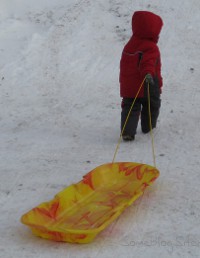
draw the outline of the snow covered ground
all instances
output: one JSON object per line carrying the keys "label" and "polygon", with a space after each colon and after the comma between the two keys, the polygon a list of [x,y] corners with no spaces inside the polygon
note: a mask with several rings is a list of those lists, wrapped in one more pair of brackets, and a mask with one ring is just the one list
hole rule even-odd
{"label": "snow covered ground", "polygon": [[[200,257],[200,143],[199,131],[200,125],[200,90],[199,86],[200,30],[200,0],[167,1],[111,0],[92,1],[88,0],[0,0],[0,9],[0,150],[1,155],[0,168],[0,257],[4,258],[21,257],[100,258],[119,257],[129,258],[164,257]],[[157,166],[161,174],[153,186],[146,191],[143,197],[138,200],[90,244],[82,245],[53,242],[35,237],[28,228],[20,223],[20,216],[40,203],[52,199],[55,194],[67,186],[80,180],[84,174],[99,165],[112,161],[120,131],[120,103],[118,77],[121,52],[124,45],[131,35],[131,21],[132,13],[137,10],[150,10],[162,16],[164,25],[159,44],[162,55],[164,85],[162,97],[162,107],[158,125],[154,133]],[[151,140],[150,135],[143,135],[139,126],[135,142],[121,144],[116,161],[131,161],[152,164]]]}

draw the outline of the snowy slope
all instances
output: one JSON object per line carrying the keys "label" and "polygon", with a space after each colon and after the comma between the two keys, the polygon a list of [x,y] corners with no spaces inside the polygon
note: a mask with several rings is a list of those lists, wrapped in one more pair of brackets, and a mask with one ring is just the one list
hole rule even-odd
{"label": "snowy slope", "polygon": [[[1,92],[0,103],[0,151],[1,155],[0,170],[0,202],[1,206],[0,225],[0,258],[23,257],[63,257],[77,258],[142,257],[200,257],[200,187],[199,159],[200,139],[199,135],[200,121],[200,90],[199,86],[200,26],[199,18],[200,4],[199,0],[159,1],[103,0],[99,1],[83,0],[8,0],[0,0],[0,88]],[[58,192],[72,183],[80,180],[83,175],[100,164],[111,162],[120,132],[120,103],[118,78],[121,50],[131,34],[131,17],[133,12],[140,9],[154,11],[164,19],[164,25],[159,44],[162,55],[164,85],[162,97],[162,107],[158,125],[154,133],[157,166],[161,173],[160,177],[152,187],[116,221],[89,245],[76,245],[51,242],[35,237],[19,220],[22,214],[40,203],[51,199]],[[116,161],[131,161],[153,164],[150,135],[143,135],[139,126],[135,143],[121,143]]]}

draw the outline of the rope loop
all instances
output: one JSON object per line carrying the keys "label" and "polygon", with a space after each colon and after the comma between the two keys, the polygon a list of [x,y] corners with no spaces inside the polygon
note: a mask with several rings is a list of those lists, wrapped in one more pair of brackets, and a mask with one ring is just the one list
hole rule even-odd
{"label": "rope loop", "polygon": [[[142,82],[136,95],[131,106],[128,114],[122,129],[120,135],[116,148],[114,154],[112,162],[113,163],[115,162],[116,156],[120,146],[122,140],[122,136],[127,124],[129,118],[134,105],[138,95],[145,81],[146,77],[146,75]],[[151,112],[150,101],[150,97],[149,82],[147,86],[148,94],[148,103],[149,119],[149,123],[151,136],[152,150],[153,159],[154,167],[156,167],[155,154],[154,138],[153,134],[151,118]]]}

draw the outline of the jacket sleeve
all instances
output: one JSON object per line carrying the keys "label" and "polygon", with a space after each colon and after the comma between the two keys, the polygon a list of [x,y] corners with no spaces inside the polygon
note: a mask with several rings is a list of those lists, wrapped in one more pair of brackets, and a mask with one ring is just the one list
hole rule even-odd
{"label": "jacket sleeve", "polygon": [[157,73],[159,84],[160,90],[162,88],[163,84],[163,79],[161,73],[161,61],[160,54],[158,59],[157,66]]}
{"label": "jacket sleeve", "polygon": [[140,68],[139,66],[140,73],[143,78],[149,73],[154,77],[158,77],[157,78],[159,81],[159,87],[163,86],[162,85],[161,66],[160,57],[160,53],[158,48],[157,45],[156,45],[149,47],[145,52],[144,50],[143,55],[140,64]]}

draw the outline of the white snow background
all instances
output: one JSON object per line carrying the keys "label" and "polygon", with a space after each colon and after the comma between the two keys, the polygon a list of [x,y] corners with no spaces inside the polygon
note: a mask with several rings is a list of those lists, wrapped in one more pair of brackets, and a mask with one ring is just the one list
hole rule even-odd
{"label": "white snow background", "polygon": [[[0,0],[0,151],[1,155],[0,168],[0,258],[20,257],[99,258],[117,257],[121,258],[190,257],[200,257],[200,161],[199,157],[200,145],[199,131],[200,127],[200,89],[199,85],[200,41],[200,0],[167,1],[113,0],[92,1],[88,0]],[[160,38],[159,45],[162,56],[162,70],[164,82],[161,111],[157,127],[154,131],[157,168],[160,170],[160,177],[141,197],[91,243],[82,245],[48,241],[32,235],[30,229],[20,223],[20,217],[26,212],[40,203],[52,199],[54,195],[69,185],[80,181],[83,175],[99,165],[112,161],[120,131],[120,104],[118,76],[121,51],[131,35],[131,17],[135,10],[150,10],[163,17],[164,25]],[[136,141],[129,143],[121,143],[116,161],[127,161],[153,164],[150,134],[144,136],[139,125],[137,132]]]}

